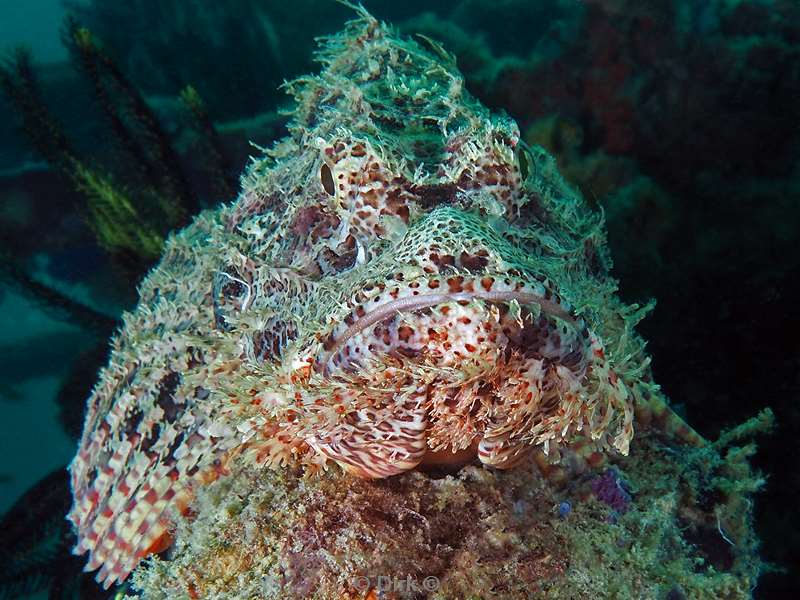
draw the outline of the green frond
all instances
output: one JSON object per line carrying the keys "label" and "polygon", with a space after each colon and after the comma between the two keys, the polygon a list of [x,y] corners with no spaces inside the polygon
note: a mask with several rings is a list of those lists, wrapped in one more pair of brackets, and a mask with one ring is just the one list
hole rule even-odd
{"label": "green frond", "polygon": [[161,254],[164,238],[150,224],[143,220],[128,196],[116,186],[110,178],[76,160],[74,164],[73,179],[77,188],[86,198],[90,224],[100,244],[111,252],[127,251],[145,260],[153,260]]}

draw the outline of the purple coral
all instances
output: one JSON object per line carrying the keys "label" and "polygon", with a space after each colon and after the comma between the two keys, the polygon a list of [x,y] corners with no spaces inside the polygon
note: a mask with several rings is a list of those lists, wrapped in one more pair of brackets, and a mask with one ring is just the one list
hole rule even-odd
{"label": "purple coral", "polygon": [[596,477],[591,484],[592,491],[597,499],[611,507],[617,514],[623,514],[629,510],[632,499],[629,486],[624,480],[618,470],[614,468],[609,468],[601,475]]}

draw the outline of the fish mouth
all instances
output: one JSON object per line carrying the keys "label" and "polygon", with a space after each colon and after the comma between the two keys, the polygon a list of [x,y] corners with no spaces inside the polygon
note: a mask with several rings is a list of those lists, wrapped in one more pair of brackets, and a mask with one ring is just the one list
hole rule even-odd
{"label": "fish mouth", "polygon": [[[340,326],[330,333],[315,364],[317,372],[330,377],[337,362],[345,366],[350,363],[345,357],[337,358],[348,343],[368,329],[401,315],[417,312],[454,302],[464,305],[476,300],[495,305],[509,305],[516,302],[520,307],[536,306],[540,314],[558,318],[582,329],[584,328],[583,320],[574,314],[570,305],[552,290],[546,277],[530,281],[514,280],[503,274],[484,274],[477,277],[469,278],[461,276],[416,279],[398,286],[395,282],[383,284],[381,292],[366,302],[357,305]],[[380,303],[382,294],[393,299]]]}
{"label": "fish mouth", "polygon": [[508,275],[430,276],[407,281],[397,278],[372,285],[354,297],[349,315],[328,334],[314,367],[336,391],[331,397],[348,398],[341,419],[326,418],[324,426],[307,439],[308,444],[361,478],[386,477],[424,464],[436,468],[450,468],[471,460],[477,455],[482,463],[507,469],[524,459],[531,445],[557,443],[580,419],[579,391],[591,367],[592,337],[584,321],[544,278],[515,279]]}

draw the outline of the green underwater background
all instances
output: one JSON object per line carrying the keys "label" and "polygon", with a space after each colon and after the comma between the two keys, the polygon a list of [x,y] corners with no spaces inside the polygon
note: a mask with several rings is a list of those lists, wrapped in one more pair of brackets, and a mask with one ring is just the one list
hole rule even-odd
{"label": "green underwater background", "polygon": [[[762,565],[752,598],[800,598],[800,515],[800,468],[800,321],[797,310],[800,270],[800,4],[794,0],[471,0],[394,2],[369,0],[365,8],[406,35],[435,39],[454,55],[470,92],[493,112],[505,111],[518,122],[524,141],[546,148],[557,160],[560,173],[605,217],[614,269],[625,302],[658,303],[638,328],[653,359],[654,377],[681,416],[710,441],[761,413],[751,464],[765,481],[754,496],[753,514]],[[69,554],[75,539],[64,516],[71,505],[65,464],[74,456],[86,402],[122,312],[135,306],[137,284],[159,258],[166,234],[187,224],[198,211],[235,199],[247,158],[286,134],[284,80],[315,71],[315,37],[339,32],[354,10],[334,1],[53,0],[27,3],[0,3],[0,386],[0,598],[111,598],[82,569],[86,559]],[[706,562],[696,570],[725,571],[735,565],[737,552],[721,527],[699,533],[692,541]],[[691,598],[678,586],[664,586],[664,599]],[[775,414],[772,426],[762,411],[768,407]]]}

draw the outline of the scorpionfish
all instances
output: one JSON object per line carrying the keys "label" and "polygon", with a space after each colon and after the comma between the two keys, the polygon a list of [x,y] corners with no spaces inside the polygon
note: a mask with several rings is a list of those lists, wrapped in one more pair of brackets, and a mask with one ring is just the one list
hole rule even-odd
{"label": "scorpionfish", "polygon": [[425,465],[475,460],[502,470],[528,460],[535,449],[556,464],[564,451],[577,444],[599,453],[629,451],[636,407],[656,392],[641,339],[632,329],[647,309],[623,304],[616,295],[602,218],[558,174],[554,159],[541,148],[526,146],[513,119],[491,113],[469,94],[452,56],[428,38],[404,39],[363,11],[341,33],[325,40],[318,55],[322,72],[285,84],[296,100],[287,134],[248,166],[236,201],[198,215],[191,225],[169,237],[161,261],[139,286],[139,302],[113,339],[109,362],[89,398],[82,439],[70,467],[73,504],[68,516],[77,534],[76,554],[88,553],[88,567],[106,587],[125,580],[143,557],[167,547],[175,517],[190,510],[194,490],[241,466],[278,468],[296,464],[309,472],[337,463],[349,476],[383,478]]}

